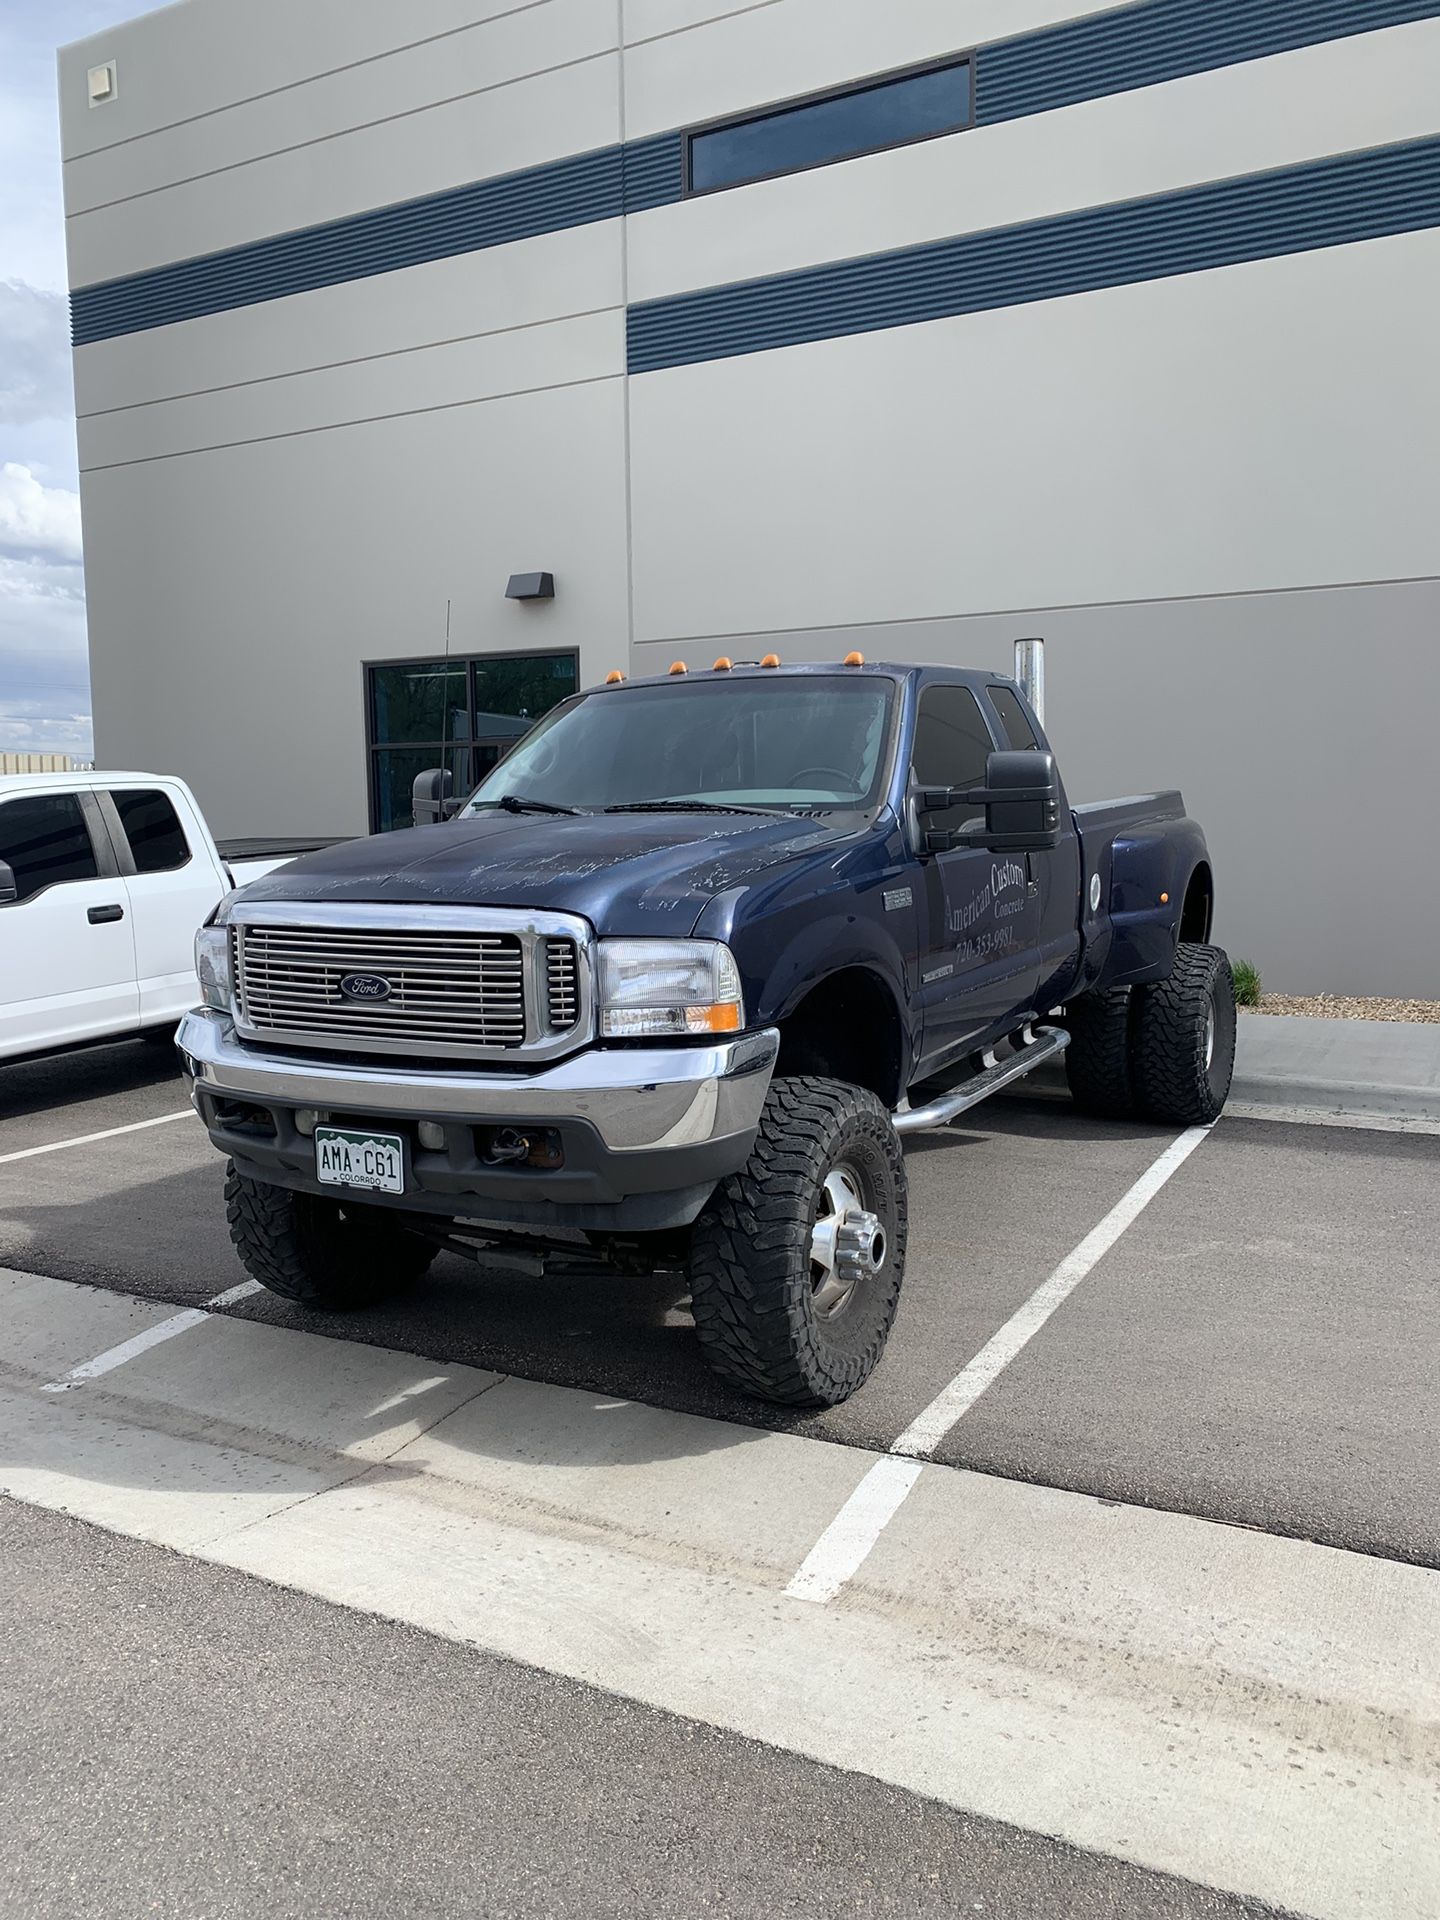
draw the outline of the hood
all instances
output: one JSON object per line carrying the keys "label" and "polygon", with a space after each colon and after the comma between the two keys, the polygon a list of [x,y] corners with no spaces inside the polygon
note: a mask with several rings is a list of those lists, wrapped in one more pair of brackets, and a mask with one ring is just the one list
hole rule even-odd
{"label": "hood", "polygon": [[488,812],[445,823],[349,841],[302,857],[243,889],[246,901],[442,903],[573,912],[585,916],[600,934],[682,936],[689,934],[699,915],[717,895],[744,888],[778,867],[841,846],[853,838],[853,823],[844,829],[807,818],[710,814],[522,815]]}

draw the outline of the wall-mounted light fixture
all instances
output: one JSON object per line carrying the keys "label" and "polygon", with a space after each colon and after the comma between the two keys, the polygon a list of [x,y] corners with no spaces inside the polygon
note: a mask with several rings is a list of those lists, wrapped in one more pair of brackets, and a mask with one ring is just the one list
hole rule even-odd
{"label": "wall-mounted light fixture", "polygon": [[114,60],[89,68],[87,76],[87,94],[89,106],[94,107],[108,103],[116,97],[117,88],[116,65]]}
{"label": "wall-mounted light fixture", "polygon": [[548,600],[554,598],[554,575],[547,571],[514,574],[510,576],[507,584],[505,597],[515,600]]}

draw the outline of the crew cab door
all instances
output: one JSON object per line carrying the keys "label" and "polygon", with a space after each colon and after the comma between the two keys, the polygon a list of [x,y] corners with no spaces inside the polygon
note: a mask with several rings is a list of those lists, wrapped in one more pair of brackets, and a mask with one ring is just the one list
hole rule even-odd
{"label": "crew cab door", "polygon": [[0,857],[13,872],[17,897],[0,905],[0,1058],[110,1034],[127,1034],[138,1026],[138,995],[127,897],[98,807],[89,792],[42,789],[0,799]]}
{"label": "crew cab door", "polygon": [[[1035,894],[1034,937],[1038,950],[1037,1010],[1044,1012],[1063,1001],[1073,983],[1080,956],[1081,897],[1081,849],[1072,814],[1067,804],[1061,812],[1061,837],[1055,848],[1040,850],[1023,856]],[[1042,742],[1024,705],[1011,687],[991,684],[985,691],[1006,746],[1016,751],[1042,750]]]}
{"label": "crew cab door", "polygon": [[[923,1071],[932,1071],[1014,1015],[1021,1019],[1031,1010],[1038,977],[1038,892],[1032,892],[1024,855],[996,854],[982,848],[960,848],[921,855],[919,912]],[[972,689],[956,683],[929,682],[920,691],[912,759],[913,783],[922,787],[978,787],[984,784],[988,756],[999,745]],[[962,808],[949,815],[929,815],[931,826],[953,828],[984,823]]]}
{"label": "crew cab door", "polygon": [[196,818],[183,788],[137,782],[113,784],[101,797],[131,906],[141,1026],[151,1026],[177,1020],[195,1004],[198,994],[193,955],[195,934],[227,887],[225,879],[216,868],[207,831]]}

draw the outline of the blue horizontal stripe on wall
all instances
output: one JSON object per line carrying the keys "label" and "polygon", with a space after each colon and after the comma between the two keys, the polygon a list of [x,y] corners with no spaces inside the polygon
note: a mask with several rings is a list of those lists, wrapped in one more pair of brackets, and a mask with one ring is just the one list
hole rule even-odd
{"label": "blue horizontal stripe on wall", "polygon": [[[71,299],[72,338],[77,346],[676,202],[682,197],[683,133],[677,131],[527,169],[78,289]],[[1440,0],[1133,0],[1131,5],[981,47],[975,57],[977,122],[1002,121],[1326,40],[1440,15]]]}
{"label": "blue horizontal stripe on wall", "polygon": [[72,296],[72,336],[77,345],[239,307],[614,217],[680,198],[681,137],[669,134],[624,148],[613,147],[241,246],[79,290]]}
{"label": "blue horizontal stripe on wall", "polygon": [[1141,0],[1140,4],[1068,21],[980,49],[976,61],[976,118],[979,125],[1003,121],[1324,42],[1436,16],[1440,11],[1438,0]]}
{"label": "blue horizontal stripe on wall", "polygon": [[640,373],[1189,273],[1440,225],[1440,139],[1429,139],[953,238],[945,241],[635,305],[627,315],[629,371]]}
{"label": "blue horizontal stripe on wall", "polygon": [[679,200],[682,195],[683,136],[678,130],[643,141],[627,143],[623,149],[623,209],[628,215]]}

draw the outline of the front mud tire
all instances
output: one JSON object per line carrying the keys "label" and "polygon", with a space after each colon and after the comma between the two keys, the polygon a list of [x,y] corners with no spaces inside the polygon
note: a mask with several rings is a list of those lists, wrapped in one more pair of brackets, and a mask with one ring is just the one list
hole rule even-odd
{"label": "front mud tire", "polygon": [[1133,1033],[1133,1076],[1141,1111],[1150,1119],[1180,1126],[1209,1125],[1219,1117],[1229,1093],[1233,1073],[1237,1020],[1234,984],[1228,955],[1216,946],[1180,943],[1171,974],[1165,981],[1136,990],[1137,1003]]}
{"label": "front mud tire", "polygon": [[405,1229],[388,1210],[298,1192],[243,1176],[228,1165],[225,1192],[230,1237],[248,1274],[271,1292],[312,1310],[340,1312],[364,1309],[410,1289],[430,1267],[439,1248]]}
{"label": "front mud tire", "polygon": [[883,1353],[903,1282],[907,1230],[907,1186],[900,1143],[883,1103],[866,1089],[824,1077],[776,1078],[767,1096],[754,1146],[744,1168],[721,1183],[693,1228],[689,1272],[695,1326],[706,1358],[714,1372],[749,1395],[798,1408],[828,1406],[847,1400],[867,1379]]}

